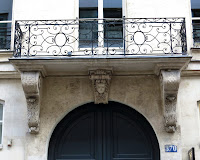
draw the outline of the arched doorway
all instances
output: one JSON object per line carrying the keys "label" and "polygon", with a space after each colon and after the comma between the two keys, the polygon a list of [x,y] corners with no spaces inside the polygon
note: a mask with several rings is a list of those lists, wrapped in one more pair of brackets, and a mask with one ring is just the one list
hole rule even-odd
{"label": "arched doorway", "polygon": [[86,104],[82,106],[77,108],[64,117],[62,121],[57,125],[53,133],[49,143],[48,160],[108,160],[115,160],[119,159],[124,160],[160,160],[160,152],[158,142],[155,134],[151,126],[145,118],[139,113],[135,110],[125,105],[115,102],[110,102],[106,105],[101,104],[97,105],[93,103]]}

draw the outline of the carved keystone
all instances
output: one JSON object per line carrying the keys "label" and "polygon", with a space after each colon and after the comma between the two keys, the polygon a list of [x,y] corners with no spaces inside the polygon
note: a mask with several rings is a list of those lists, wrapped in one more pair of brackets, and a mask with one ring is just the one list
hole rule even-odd
{"label": "carved keystone", "polygon": [[40,119],[39,121],[40,107],[40,96],[41,80],[41,76],[40,72],[34,72],[30,71],[32,72],[21,72],[21,78],[22,84],[26,99],[27,103],[28,117],[28,122],[29,132],[34,134],[39,132],[39,125]]}
{"label": "carved keystone", "polygon": [[107,104],[108,102],[108,97],[110,85],[111,76],[112,74],[112,70],[96,69],[98,70],[90,70],[89,72],[90,78],[92,81],[94,96],[94,100],[95,104],[101,104],[99,103]]}
{"label": "carved keystone", "polygon": [[177,125],[177,116],[176,112],[177,96],[179,87],[180,79],[180,70],[168,70],[170,71],[161,70],[160,79],[161,89],[161,93],[164,109],[165,127],[166,131],[170,133],[172,133],[176,131]]}

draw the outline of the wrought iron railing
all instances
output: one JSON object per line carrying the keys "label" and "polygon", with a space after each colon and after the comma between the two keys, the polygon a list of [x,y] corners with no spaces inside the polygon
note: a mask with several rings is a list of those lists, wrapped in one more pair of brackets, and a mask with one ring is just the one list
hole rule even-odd
{"label": "wrought iron railing", "polygon": [[8,50],[10,49],[11,41],[11,21],[0,21],[0,50]]}
{"label": "wrought iron railing", "polygon": [[192,18],[193,31],[193,35],[194,47],[199,48],[200,48],[200,17],[196,17]]}
{"label": "wrought iron railing", "polygon": [[124,18],[120,19],[86,19],[64,20],[51,20],[29,21],[17,21],[15,31],[15,48],[14,57],[47,56],[71,56],[110,56],[114,55],[118,56],[139,55],[163,55],[186,54],[187,50],[186,37],[185,18]]}

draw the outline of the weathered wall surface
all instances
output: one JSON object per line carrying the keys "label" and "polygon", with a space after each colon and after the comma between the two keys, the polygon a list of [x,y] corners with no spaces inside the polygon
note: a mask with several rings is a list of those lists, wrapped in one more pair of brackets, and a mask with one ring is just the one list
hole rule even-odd
{"label": "weathered wall surface", "polygon": [[[3,149],[0,152],[0,159],[5,159],[12,160],[14,156],[18,160],[47,160],[48,144],[52,133],[55,127],[63,117],[67,115],[71,110],[83,104],[94,101],[91,82],[88,77],[77,77],[73,78],[65,77],[66,78],[59,77],[58,78],[50,77],[44,79],[43,88],[43,97],[41,106],[40,123],[40,134],[34,135],[27,133],[28,129],[27,124],[27,110],[23,91],[20,80],[0,80],[1,100],[5,100],[4,115],[3,145]],[[191,147],[195,147],[197,160],[200,152],[199,149],[200,130],[199,111],[197,106],[197,102],[200,98],[199,94],[200,86],[197,78],[182,78],[179,91],[177,108],[178,122],[179,126],[178,131],[174,134],[167,133],[164,128],[163,110],[161,106],[159,83],[158,77],[154,76],[132,76],[128,77],[122,76],[112,77],[109,101],[116,101],[127,105],[135,109],[147,118],[156,133],[159,142],[161,153],[161,160],[187,160],[187,152]],[[178,146],[178,153],[166,153],[163,146],[167,144],[173,144]],[[10,148],[7,145],[7,141],[12,138],[13,144]]]}
{"label": "weathered wall surface", "polygon": [[[49,140],[54,128],[59,121],[72,110],[77,107],[89,102],[93,101],[93,95],[91,83],[87,76],[82,78],[48,78],[44,79],[43,98],[41,108],[41,116],[40,131],[38,135],[28,135],[27,140],[27,146],[26,151],[28,160],[33,160],[39,159],[46,160],[47,153]],[[110,101],[116,101],[127,105],[135,109],[139,112],[144,115],[153,127],[157,135],[160,145],[161,152],[161,156],[162,160],[167,160],[169,159],[174,160],[181,159],[181,140],[180,129],[174,134],[166,133],[164,129],[164,122],[161,105],[160,96],[160,91],[159,87],[158,78],[153,76],[146,76],[142,77],[113,77],[111,84],[110,97]],[[174,144],[178,146],[178,153],[170,154],[165,153],[164,148],[164,144]]]}
{"label": "weathered wall surface", "polygon": [[[0,79],[0,98],[5,104],[3,108],[4,112],[3,123],[3,147],[0,151],[0,159],[4,160],[22,160],[24,159],[25,149],[25,141],[27,130],[27,110],[25,102],[25,99],[20,80],[18,79]],[[7,144],[9,140],[12,140],[12,146],[8,148]]]}
{"label": "weathered wall surface", "polygon": [[179,112],[181,128],[182,146],[183,146],[182,151],[183,155],[183,159],[185,160],[189,159],[187,154],[189,150],[193,147],[195,147],[195,155],[197,160],[200,159],[200,121],[199,116],[200,118],[199,106],[196,102],[200,100],[200,77],[189,77],[191,78],[182,77],[182,80],[180,84],[178,104],[179,108]]}
{"label": "weathered wall surface", "polygon": [[[27,111],[25,98],[20,79],[11,79],[1,78],[5,74],[10,74],[11,70],[14,74],[16,72],[11,65],[7,64],[1,63],[0,68],[1,77],[0,82],[0,99],[5,101],[4,111],[3,140],[3,148],[0,152],[0,159],[13,160],[47,160],[48,144],[52,133],[57,123],[68,113],[75,108],[94,100],[93,96],[91,83],[88,77],[45,77],[43,87],[43,97],[41,107],[40,122],[40,132],[36,135],[32,135],[28,133],[27,120]],[[121,76],[112,78],[110,93],[110,101],[116,101],[127,105],[135,109],[147,118],[155,131],[159,142],[161,153],[161,160],[188,160],[187,152],[191,147],[195,147],[196,155],[196,159],[200,159],[200,115],[197,103],[200,99],[200,77],[195,77],[191,78],[187,77],[182,77],[178,97],[177,109],[178,123],[180,126],[175,134],[165,133],[164,124],[163,111],[161,105],[159,82],[158,76],[131,76],[127,77]],[[190,5],[190,0],[170,0],[166,1],[162,0],[154,0],[150,1],[142,0],[127,0],[125,3],[126,17],[132,18],[135,17],[139,18],[152,17],[186,17],[187,26],[187,32],[188,48],[192,47],[192,39]],[[22,0],[14,0],[13,20],[30,20],[63,19],[75,19],[78,15],[78,0],[73,1],[69,0],[61,0],[57,1],[51,0],[36,0],[32,1]],[[165,153],[164,145],[171,144],[178,146],[178,153]],[[7,147],[7,143],[11,138],[14,144],[10,147]],[[199,70],[199,67],[192,69]]]}

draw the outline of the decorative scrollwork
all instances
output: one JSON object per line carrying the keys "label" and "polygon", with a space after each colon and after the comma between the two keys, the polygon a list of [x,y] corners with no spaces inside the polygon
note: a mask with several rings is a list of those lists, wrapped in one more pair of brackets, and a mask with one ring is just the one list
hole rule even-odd
{"label": "decorative scrollwork", "polygon": [[126,18],[116,19],[86,19],[64,20],[28,21],[16,21],[15,38],[15,57],[24,56],[22,57],[41,56],[77,56],[120,55],[144,55],[150,54],[154,55],[167,54],[185,54],[187,50],[186,37],[185,20],[181,18]]}
{"label": "decorative scrollwork", "polygon": [[14,48],[15,52],[14,53],[14,57],[20,57],[21,55],[21,51],[22,39],[23,37],[22,36],[23,34],[21,30],[18,22],[16,22],[15,25],[15,35],[14,44]]}

